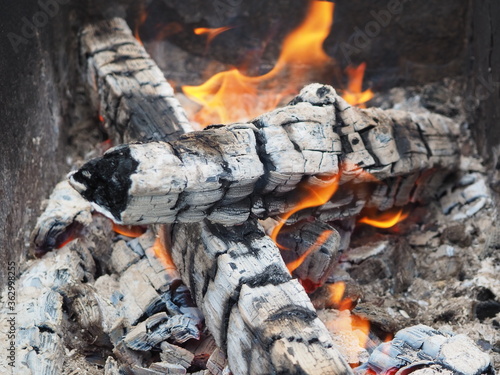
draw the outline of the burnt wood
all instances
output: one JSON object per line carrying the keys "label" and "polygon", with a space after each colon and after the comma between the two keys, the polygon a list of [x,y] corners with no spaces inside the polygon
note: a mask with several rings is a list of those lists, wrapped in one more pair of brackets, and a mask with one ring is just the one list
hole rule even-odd
{"label": "burnt wood", "polygon": [[184,133],[192,130],[184,110],[174,96],[173,90],[154,61],[149,56],[142,45],[135,39],[125,21],[119,17],[89,25],[82,30],[80,39],[81,45],[80,54],[84,63],[83,71],[86,77],[89,96],[105,121],[105,126],[116,144],[141,140],[171,140]]}
{"label": "burnt wood", "polygon": [[[261,275],[249,269],[250,279],[242,283],[253,288],[264,287],[263,293],[260,298],[272,305],[276,293],[282,293],[287,302],[284,310],[276,306],[277,310],[268,324],[278,327],[288,327],[292,321],[299,330],[294,335],[299,344],[287,344],[285,339],[281,340],[288,346],[282,347],[270,356],[262,357],[263,368],[278,367],[282,373],[318,373],[316,364],[324,364],[325,370],[321,373],[330,374],[352,373],[349,367],[331,344],[329,333],[321,322],[316,318],[314,310],[305,292],[298,282],[293,282],[276,248],[268,237],[262,239],[273,246],[268,253],[260,250],[260,256],[270,256],[277,264],[262,261],[261,266],[268,270]],[[149,271],[143,275],[134,262],[137,257],[118,244],[112,256],[113,267],[122,270],[123,274],[119,281],[121,288],[125,290],[125,298],[131,303],[126,303],[123,310],[128,322],[135,323],[141,318],[155,312],[159,297],[148,284]],[[147,348],[153,343],[158,343],[163,331],[168,331],[176,322],[166,321],[162,315],[156,315],[146,322],[160,321],[157,331],[151,333],[147,327],[148,323],[138,326],[125,338],[125,342],[115,347],[115,355],[133,367],[136,361],[129,348]],[[128,147],[116,148],[105,156],[109,162],[107,174],[95,185],[96,189],[105,182],[112,182],[127,189],[127,176],[137,170],[137,162],[130,157]],[[160,129],[154,133],[153,138],[163,133],[166,139],[173,140],[178,133],[171,130],[177,125],[170,121],[160,121],[162,116],[155,116],[149,118],[156,123],[148,127],[146,134],[153,129]],[[239,370],[240,364],[248,362],[248,351],[231,351],[229,364],[234,374],[245,373],[244,367]],[[94,27],[98,29],[108,28],[109,40],[115,42],[113,35],[115,28],[111,26],[116,22],[117,39],[124,33],[123,22],[119,20],[105,22]],[[207,315],[207,325],[215,329],[212,333],[217,337],[227,334],[224,327],[216,327],[220,322],[220,315]],[[233,340],[252,340],[257,330],[264,327],[256,321],[241,335],[235,336]],[[266,352],[266,346],[270,339],[256,335],[262,339],[253,344],[256,353]],[[207,247],[201,247],[200,252],[210,254],[218,250],[217,243],[207,243]],[[238,232],[235,227],[224,227],[224,232],[237,242]],[[257,247],[254,253],[245,258],[253,265],[260,260]],[[118,194],[106,196],[114,202],[113,206],[123,204]],[[111,171],[116,169],[121,170],[124,178],[117,180]],[[257,311],[251,305],[254,298],[247,300],[251,304],[244,309],[253,314]],[[208,234],[221,232],[222,226],[215,227],[211,226]],[[190,336],[184,336],[180,339],[196,336],[196,329],[187,330]],[[51,215],[58,214],[56,210],[47,214],[44,220],[50,222]],[[224,299],[210,301],[215,305],[223,306]],[[100,169],[100,160],[90,161],[96,169]],[[137,290],[133,287],[139,281],[145,286]],[[126,116],[130,113],[132,107],[123,107]],[[183,330],[191,325],[181,322],[180,326]],[[187,280],[195,275],[185,274],[182,279]],[[314,359],[309,354],[309,345],[314,351]],[[136,123],[129,121],[126,127],[134,127]],[[97,91],[99,99],[106,88]],[[202,224],[192,224],[190,228],[196,229]],[[266,289],[267,284],[275,286],[273,290]],[[150,282],[155,285],[159,281],[154,278]],[[201,306],[203,301],[196,299],[197,304]],[[191,283],[192,292],[197,284]],[[261,237],[265,235],[262,231],[257,231]],[[179,224],[178,228],[183,229],[185,224]],[[257,225],[254,220],[247,225]],[[200,268],[199,272],[205,272],[206,268]],[[306,331],[309,336],[305,337],[302,331]],[[112,67],[119,71],[123,67]],[[137,91],[131,90],[131,97]],[[125,254],[129,255],[128,259],[123,258]],[[110,335],[117,336],[114,330]],[[98,86],[91,86],[95,91]],[[292,337],[284,332],[285,337]],[[224,341],[218,340],[220,346]],[[110,121],[109,125],[117,125]],[[140,91],[137,96],[142,97]],[[122,134],[136,134],[130,132]]]}
{"label": "burnt wood", "polygon": [[[106,130],[115,144],[131,141],[164,140],[175,140],[179,135],[192,130],[184,111],[175,97],[172,89],[157,66],[149,57],[143,46],[134,38],[125,21],[119,17],[84,26],[80,34],[80,70],[93,110],[102,116]],[[35,255],[40,256],[64,242],[71,233],[88,224],[92,206],[72,189],[67,183],[61,182],[55,189],[49,201],[51,204],[39,218],[32,234],[32,241],[35,245]],[[135,169],[135,160],[126,158],[126,148],[121,154],[120,175],[125,176]],[[126,208],[126,201],[122,199],[126,191],[121,194],[107,195],[101,202],[113,201],[113,206]],[[112,159],[107,173],[98,184],[109,182],[116,161]],[[127,180],[124,176],[115,185],[117,189],[126,186]]]}
{"label": "burnt wood", "polygon": [[[329,86],[314,84],[306,87],[290,105],[263,115],[248,123],[209,128],[203,131],[190,133],[173,142],[156,142],[123,146],[109,151],[104,157],[93,160],[71,175],[70,183],[102,213],[120,223],[135,224],[197,222],[205,218],[223,224],[240,224],[251,216],[262,218],[279,215],[295,207],[300,196],[298,187],[302,184],[312,184],[309,180],[340,175],[340,186],[349,184],[354,192],[353,198],[340,204],[335,195],[329,203],[306,214],[330,221],[357,214],[364,206],[384,210],[417,201],[433,192],[447,174],[458,166],[457,124],[443,116],[429,113],[417,114],[394,110],[367,109],[363,110],[350,106]],[[136,166],[131,169],[124,168],[132,163]]]}
{"label": "burnt wood", "polygon": [[182,278],[189,287],[198,305],[206,317],[206,323],[219,346],[226,350],[230,369],[235,374],[352,374],[348,365],[339,353],[324,325],[319,319],[311,302],[298,280],[292,279],[276,246],[255,220],[248,220],[243,225],[228,227],[205,220],[201,223],[185,224],[175,224],[171,226],[172,253]]}

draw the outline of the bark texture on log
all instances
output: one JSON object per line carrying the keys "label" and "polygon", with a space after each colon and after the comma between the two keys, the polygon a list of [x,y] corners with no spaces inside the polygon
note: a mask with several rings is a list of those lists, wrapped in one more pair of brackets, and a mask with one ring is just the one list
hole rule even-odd
{"label": "bark texture on log", "polygon": [[206,323],[218,345],[227,351],[229,366],[234,374],[350,374],[351,370],[336,348],[324,325],[318,318],[314,308],[302,286],[290,276],[276,246],[254,219],[239,226],[227,227],[206,220],[202,223],[175,224],[171,227],[172,253],[184,281],[189,287],[198,305],[206,317]]}
{"label": "bark texture on log", "polygon": [[116,144],[141,140],[173,140],[179,135],[193,130],[180,103],[174,96],[174,92],[153,60],[149,56],[142,45],[135,39],[125,21],[119,17],[89,25],[81,32],[81,56],[85,63],[84,70],[89,86],[89,95],[105,121],[106,128]]}
{"label": "bark texture on log", "polygon": [[442,172],[452,170],[458,166],[457,125],[447,118],[434,114],[418,115],[402,111],[373,109],[362,110],[349,105],[329,86],[314,84],[308,86],[287,106],[256,118],[252,123],[214,127],[182,136],[178,141],[123,145],[110,151],[101,158],[92,160],[71,176],[70,183],[100,211],[117,222],[129,224],[196,222],[204,218],[223,224],[243,223],[251,215],[261,218],[278,215],[297,205],[299,183],[312,183],[327,176],[340,175],[340,185],[350,183],[355,199],[339,202],[335,196],[331,201],[310,214],[329,221],[357,214],[364,205],[384,210],[418,200],[434,189],[447,174]]}

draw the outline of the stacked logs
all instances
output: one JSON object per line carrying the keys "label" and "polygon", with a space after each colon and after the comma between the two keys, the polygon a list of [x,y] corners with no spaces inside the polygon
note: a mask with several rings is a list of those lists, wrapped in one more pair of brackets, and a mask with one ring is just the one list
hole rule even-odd
{"label": "stacked logs", "polygon": [[[71,175],[70,182],[95,208],[117,222],[129,224],[170,223],[165,229],[171,245],[172,255],[183,280],[189,288],[219,346],[225,350],[232,373],[339,374],[351,373],[350,368],[339,354],[301,285],[290,276],[277,248],[257,222],[257,218],[277,217],[293,208],[301,198],[301,187],[339,182],[341,190],[324,205],[296,213],[289,220],[302,225],[302,219],[316,218],[317,223],[336,233],[337,229],[326,222],[351,220],[364,206],[384,210],[422,199],[457,165],[456,126],[451,120],[432,114],[417,115],[398,111],[362,110],[349,106],[331,87],[317,84],[306,87],[289,105],[261,116],[247,123],[211,127],[204,131],[178,136],[190,130],[184,115],[172,98],[166,83],[122,20],[115,19],[86,27],[82,34],[82,54],[96,108],[100,109],[110,130],[118,141],[147,140],[166,141],[125,145],[112,149],[101,158],[93,160]],[[311,275],[320,281],[327,277],[335,258],[337,247],[329,248],[328,265]],[[154,91],[151,98],[142,92],[143,88]],[[308,263],[315,264],[315,252]]]}

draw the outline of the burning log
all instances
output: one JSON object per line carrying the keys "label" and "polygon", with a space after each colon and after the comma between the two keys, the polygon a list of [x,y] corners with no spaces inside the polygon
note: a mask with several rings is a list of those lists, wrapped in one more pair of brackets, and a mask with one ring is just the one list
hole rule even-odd
{"label": "burning log", "polygon": [[89,25],[81,32],[81,55],[84,62],[83,70],[88,82],[87,90],[91,99],[105,121],[106,129],[116,144],[141,140],[171,140],[182,134],[193,130],[182,107],[174,95],[173,89],[166,81],[161,71],[142,46],[133,36],[126,22],[119,17]]}
{"label": "burning log", "polygon": [[[262,116],[247,124],[236,124],[188,134],[176,141],[125,145],[108,152],[103,158],[92,161],[71,176],[70,181],[97,209],[118,222],[134,224],[179,222],[172,227],[171,248],[182,277],[207,318],[207,324],[219,346],[227,350],[230,367],[236,374],[252,373],[291,372],[299,368],[306,373],[317,373],[318,364],[325,364],[336,374],[349,372],[348,366],[338,353],[302,287],[292,281],[277,249],[249,217],[277,216],[297,204],[296,189],[302,180],[320,180],[341,173],[340,183],[356,186],[351,200],[342,199],[308,214],[331,220],[358,213],[364,205],[384,209],[419,199],[424,189],[411,189],[418,178],[428,183],[436,176],[427,172],[433,168],[452,169],[457,165],[454,125],[451,121],[437,115],[415,116],[404,112],[372,110],[361,111],[349,106],[328,86],[310,85],[289,106]],[[390,185],[376,184],[374,178],[390,180]],[[248,243],[249,232],[261,240]],[[226,228],[222,224],[242,224],[241,227]],[[205,220],[203,224],[180,224]],[[246,235],[238,234],[241,230],[249,230]],[[260,311],[262,303],[266,303],[266,310]],[[395,183],[400,189],[390,190]]]}
{"label": "burning log", "polygon": [[[350,369],[337,351],[323,324],[319,321],[308,297],[298,282],[292,280],[278,250],[252,217],[276,216],[291,209],[299,201],[302,183],[317,184],[338,174],[339,184],[353,189],[333,198],[321,207],[297,214],[291,221],[307,216],[330,220],[350,218],[366,206],[383,210],[423,198],[445,175],[434,170],[452,170],[457,164],[454,123],[438,115],[416,115],[397,111],[359,110],[349,106],[328,86],[310,85],[288,106],[255,119],[252,123],[212,128],[173,140],[181,132],[174,121],[164,121],[164,116],[156,115],[157,107],[148,107],[152,127],[131,132],[128,127],[139,129],[146,123],[128,115],[141,107],[127,102],[131,95],[148,83],[137,86],[143,71],[149,70],[148,61],[130,39],[122,21],[107,22],[89,27],[84,35],[90,80],[99,94],[96,99],[105,110],[104,117],[108,126],[116,127],[117,140],[160,139],[169,141],[120,146],[96,161],[92,161],[72,176],[72,182],[99,210],[124,223],[174,223],[168,232],[173,255],[181,276],[206,316],[208,326],[228,358],[229,365],[234,373],[350,373]],[[156,286],[157,278],[138,266],[137,257],[129,251],[126,259],[122,257],[126,250],[116,246],[112,266],[124,274],[125,298],[140,299],[129,280],[148,280],[157,292],[146,295],[146,310],[123,308],[128,320],[136,324],[114,352],[123,363],[133,357],[130,348],[145,349],[161,345],[164,362],[169,358],[182,358],[182,365],[176,366],[161,362],[147,369],[131,366],[144,373],[183,372],[194,358],[176,347],[172,350],[163,340],[177,325],[156,309],[159,293],[164,286]],[[119,43],[104,48],[93,37],[113,44],[118,39],[102,36],[115,27],[131,49],[122,49]],[[317,282],[323,280],[336,256],[333,250],[323,268],[311,260]],[[310,228],[300,220],[297,226],[314,234],[323,224]],[[213,361],[220,368],[224,361],[214,352]],[[120,61],[135,61],[125,70],[119,67]],[[338,248],[338,238],[333,230],[330,240]],[[124,72],[130,72],[134,82],[125,81]],[[117,371],[112,360],[108,362],[109,371]],[[113,52],[128,55],[123,60]],[[183,324],[184,329],[189,333],[190,324]]]}
{"label": "burning log", "polygon": [[194,298],[206,317],[206,323],[219,346],[226,350],[230,367],[234,374],[300,373],[305,374],[351,374],[349,367],[336,348],[323,323],[319,320],[309,298],[298,281],[292,279],[275,245],[254,220],[250,220],[239,226],[228,227],[205,220],[202,224],[174,224],[171,228],[172,254],[185,283],[189,286]]}
{"label": "burning log", "polygon": [[[125,318],[124,323],[119,321],[107,330],[115,346],[114,353],[120,361],[135,369],[143,371],[141,359],[131,349],[141,350],[150,348],[168,337],[177,326],[174,318],[166,319],[165,315],[157,311],[162,301],[166,299],[167,309],[173,311],[177,310],[167,294],[173,290],[162,284],[173,280],[168,277],[162,279],[156,275],[159,270],[152,272],[147,267],[151,259],[141,259],[141,252],[131,251],[128,246],[118,241],[111,256],[111,267],[120,274],[118,283],[111,278],[99,278],[99,286],[106,291],[112,290],[112,284],[117,284],[123,294],[123,301],[115,306],[119,315]],[[275,365],[287,372],[299,371],[300,368],[308,369],[308,373],[317,373],[316,364],[323,364],[328,367],[322,372],[335,374],[350,373],[349,367],[331,344],[328,331],[317,318],[307,295],[297,282],[292,282],[275,246],[270,256],[280,263],[278,268],[288,281],[285,286],[277,285],[273,288],[285,296],[284,302],[289,302],[275,318],[280,321],[279,327],[286,327],[288,321],[298,321],[294,324],[301,329],[293,335],[299,343],[287,345],[301,352],[294,354],[286,351],[286,357],[274,352],[273,359],[280,363],[266,364],[265,369]],[[113,61],[120,64],[129,60],[115,56],[113,60],[100,59],[99,53],[112,54],[120,45],[105,46],[106,43],[122,39],[108,38],[102,36],[110,31],[126,34],[120,21],[90,26],[84,34],[83,45],[95,45],[89,61],[89,72],[97,72],[94,88],[99,87],[99,97],[103,100],[102,94],[111,87],[110,92],[114,92],[116,85],[107,86],[109,79],[118,74],[108,74],[105,69],[96,68],[96,64],[108,68],[110,64],[115,72],[129,71],[109,63]],[[162,116],[155,116],[150,120],[156,123],[153,140],[164,134],[164,139],[173,140],[177,133],[171,129],[176,127],[172,122],[161,122]],[[245,372],[237,367],[245,362],[246,351],[236,351],[232,352],[229,362],[235,374]],[[192,337],[198,333],[187,323],[179,322],[182,335],[176,340],[181,341],[188,334]],[[101,30],[94,32],[95,36],[108,41],[100,43],[85,40],[86,36],[92,34],[93,30]],[[118,139],[128,133],[147,137],[151,129],[142,134],[140,130],[117,135]],[[264,341],[253,344],[258,353],[265,352]],[[309,358],[308,342],[313,346],[315,355],[314,359]],[[139,94],[133,90],[123,97],[131,100]],[[133,113],[130,106],[119,109],[126,114]],[[140,128],[140,124],[130,121],[126,126]],[[207,316],[207,322],[217,321],[220,317]],[[131,329],[122,341],[119,333],[126,333],[127,329]],[[213,333],[218,336],[223,334],[223,327]],[[159,293],[163,290],[169,290],[161,299]],[[251,339],[253,332],[246,332],[245,336]],[[113,125],[113,118],[110,114],[107,121]],[[133,43],[129,37],[122,36],[127,42]],[[268,292],[268,300],[272,301],[272,293]],[[300,306],[293,300],[299,296]],[[110,372],[115,366],[109,361]],[[205,252],[210,253],[214,248],[207,248]],[[113,300],[113,295],[108,295],[109,300]],[[190,275],[182,275],[185,280]],[[214,305],[221,304],[214,300]],[[114,125],[120,124],[117,119]],[[185,314],[181,305],[180,311]],[[151,368],[146,371],[151,371],[157,371]],[[309,332],[304,336],[303,331]],[[202,301],[197,301],[200,306]]]}
{"label": "burning log", "polygon": [[206,218],[210,221],[225,224],[242,224],[250,215],[261,218],[278,215],[290,210],[297,205],[297,188],[301,182],[307,184],[309,179],[321,179],[328,176],[340,175],[340,185],[350,183],[355,199],[342,198],[342,205],[334,196],[331,201],[307,214],[329,222],[359,213],[363,206],[385,210],[394,206],[401,206],[425,197],[458,163],[458,148],[456,142],[456,125],[445,117],[433,114],[419,115],[392,110],[384,111],[377,109],[362,110],[350,106],[330,87],[316,84],[306,87],[290,105],[259,117],[251,123],[209,128],[204,131],[190,133],[173,142],[158,142],[124,145],[109,151],[101,158],[92,160],[70,177],[70,183],[101,212],[119,223],[132,224],[196,222]]}

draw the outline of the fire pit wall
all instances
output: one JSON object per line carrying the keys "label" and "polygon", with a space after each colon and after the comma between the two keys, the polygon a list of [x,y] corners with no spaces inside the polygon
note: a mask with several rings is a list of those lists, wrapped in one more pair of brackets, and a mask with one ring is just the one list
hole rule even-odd
{"label": "fire pit wall", "polygon": [[[259,62],[256,72],[270,68],[278,55],[281,41],[302,19],[308,3],[302,1],[245,2],[240,0],[206,2],[202,1],[154,0],[141,3],[129,1],[101,1],[33,0],[10,6],[8,12],[2,12],[1,69],[4,78],[0,88],[2,111],[0,154],[0,189],[2,200],[0,211],[0,247],[7,254],[1,258],[0,280],[5,280],[8,261],[22,262],[29,247],[29,233],[40,210],[40,204],[54,185],[68,170],[67,157],[83,156],[73,137],[83,120],[96,121],[95,114],[86,110],[86,98],[79,86],[77,32],[87,21],[114,16],[124,17],[140,34],[146,46],[161,37],[187,54],[187,61],[168,61],[168,52],[158,56],[150,51],[161,67],[186,66],[182,72],[165,71],[166,77],[178,82],[197,84],[202,78],[201,71],[190,71],[203,65],[196,63],[201,58],[239,66],[253,51],[257,51]],[[500,52],[495,46],[500,33],[492,27],[500,16],[497,5],[493,0],[476,2],[450,0],[433,3],[421,0],[379,1],[336,2],[334,27],[325,43],[325,50],[336,59],[338,65],[327,80],[337,86],[343,84],[342,71],[347,65],[368,62],[366,80],[376,90],[424,83],[462,76],[468,84],[464,93],[473,131],[478,141],[481,153],[494,163],[500,137],[498,128],[494,122],[500,110],[495,103],[499,95],[497,62]],[[207,51],[204,41],[192,34],[194,26],[218,27],[228,25],[237,26],[232,30],[217,37]],[[158,30],[169,23],[181,25],[179,32],[164,31],[159,37]]]}

